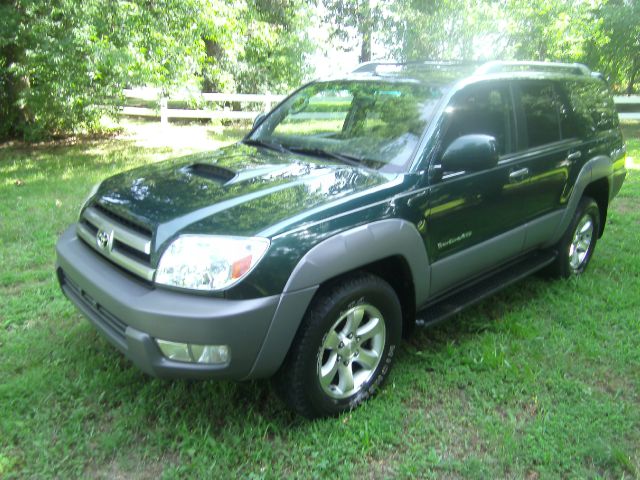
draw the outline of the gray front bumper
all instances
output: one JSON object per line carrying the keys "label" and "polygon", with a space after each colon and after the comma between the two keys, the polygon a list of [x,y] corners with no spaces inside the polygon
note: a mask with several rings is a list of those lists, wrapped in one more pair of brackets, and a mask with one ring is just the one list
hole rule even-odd
{"label": "gray front bumper", "polygon": [[[106,338],[143,371],[154,376],[169,378],[219,378],[242,379],[273,374],[282,362],[298,324],[315,289],[306,290],[290,294],[243,300],[230,300],[177,292],[155,288],[123,271],[98,255],[77,237],[74,225],[60,236],[57,246],[57,272],[63,292],[88,318]],[[230,345],[231,361],[225,365],[204,365],[172,361],[162,355],[154,340],[156,338],[172,341],[199,344]]]}

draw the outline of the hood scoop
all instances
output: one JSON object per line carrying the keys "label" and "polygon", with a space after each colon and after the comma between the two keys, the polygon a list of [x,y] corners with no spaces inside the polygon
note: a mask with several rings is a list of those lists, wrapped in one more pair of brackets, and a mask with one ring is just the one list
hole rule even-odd
{"label": "hood scoop", "polygon": [[196,163],[189,166],[184,169],[189,173],[210,180],[222,183],[228,182],[236,176],[236,172],[214,164],[206,163]]}

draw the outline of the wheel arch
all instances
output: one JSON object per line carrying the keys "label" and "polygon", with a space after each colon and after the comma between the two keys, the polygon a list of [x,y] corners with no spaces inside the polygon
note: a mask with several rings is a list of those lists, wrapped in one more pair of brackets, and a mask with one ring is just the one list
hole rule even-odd
{"label": "wheel arch", "polygon": [[427,295],[429,284],[429,264],[423,240],[414,225],[402,219],[387,219],[363,225],[340,233],[327,239],[310,249],[297,264],[284,288],[284,293],[298,290],[321,284],[329,279],[354,270],[360,269],[390,257],[400,257],[406,262],[415,288],[417,304]]}
{"label": "wheel arch", "polygon": [[358,270],[366,271],[379,276],[389,283],[398,295],[402,306],[403,320],[403,332],[409,332],[416,307],[426,301],[429,289],[430,268],[423,240],[413,224],[401,219],[387,219],[360,226],[340,233],[321,242],[306,253],[295,267],[285,287],[279,304],[259,354],[247,379],[273,375],[283,362],[308,307],[318,290],[322,285]]}
{"label": "wheel arch", "polygon": [[606,177],[602,177],[589,183],[584,190],[582,196],[587,196],[593,199],[598,205],[600,219],[600,223],[598,237],[602,237],[604,231],[607,215],[609,201],[610,183]]}
{"label": "wheel arch", "polygon": [[613,175],[613,165],[611,159],[607,156],[602,155],[594,158],[585,163],[577,177],[573,190],[567,202],[567,206],[560,222],[557,227],[553,236],[546,245],[549,246],[555,245],[560,239],[568,227],[581,199],[586,195],[592,196],[598,204],[600,211],[600,226],[599,237],[602,235],[606,218]]}
{"label": "wheel arch", "polygon": [[402,311],[402,334],[405,339],[411,334],[415,326],[415,318],[417,306],[416,301],[415,285],[411,273],[411,269],[404,256],[396,255],[362,266],[362,270],[366,271],[383,279],[393,288],[400,302]]}

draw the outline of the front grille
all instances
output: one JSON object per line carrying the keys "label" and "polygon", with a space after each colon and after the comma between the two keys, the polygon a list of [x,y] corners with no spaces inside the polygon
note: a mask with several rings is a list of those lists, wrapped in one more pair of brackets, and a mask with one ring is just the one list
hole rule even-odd
{"label": "front grille", "polygon": [[97,203],[91,208],[94,208],[117,223],[125,226],[140,233],[145,236],[150,238],[152,236],[152,232],[147,228],[132,221],[121,216],[116,213],[109,210],[103,206]]}
{"label": "front grille", "polygon": [[123,242],[114,239],[114,248],[116,248],[123,253],[130,256],[134,259],[143,263],[148,264],[150,260],[149,255],[145,254]]}
{"label": "front grille", "polygon": [[65,275],[63,270],[59,269],[58,273],[61,285],[65,289],[67,294],[73,296],[77,303],[91,314],[92,319],[100,322],[110,333],[126,346],[125,333],[127,325],[108,311],[78,285]]}
{"label": "front grille", "polygon": [[85,209],[77,226],[77,235],[92,248],[111,261],[126,270],[148,281],[152,281],[155,271],[150,265],[151,235],[150,230],[135,224],[112,212],[107,214],[108,210],[101,206],[94,205]]}

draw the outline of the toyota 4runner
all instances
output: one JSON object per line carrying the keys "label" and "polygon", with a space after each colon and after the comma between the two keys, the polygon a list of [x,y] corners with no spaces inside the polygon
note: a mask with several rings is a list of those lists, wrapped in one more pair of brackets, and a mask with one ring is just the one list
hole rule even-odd
{"label": "toyota 4runner", "polygon": [[62,290],[108,340],[145,373],[160,377],[249,379],[273,377],[276,390],[288,405],[307,418],[334,414],[356,406],[377,391],[386,378],[401,338],[410,334],[415,326],[436,323],[523,277],[544,268],[561,278],[583,273],[603,232],[609,204],[625,180],[625,148],[612,98],[604,81],[584,65],[525,62],[492,62],[479,66],[451,63],[390,64],[367,63],[345,77],[313,82],[295,91],[268,114],[259,116],[244,140],[225,148],[143,167],[110,177],[96,186],[82,208],[78,222],[63,233],[57,245],[57,273]]}

